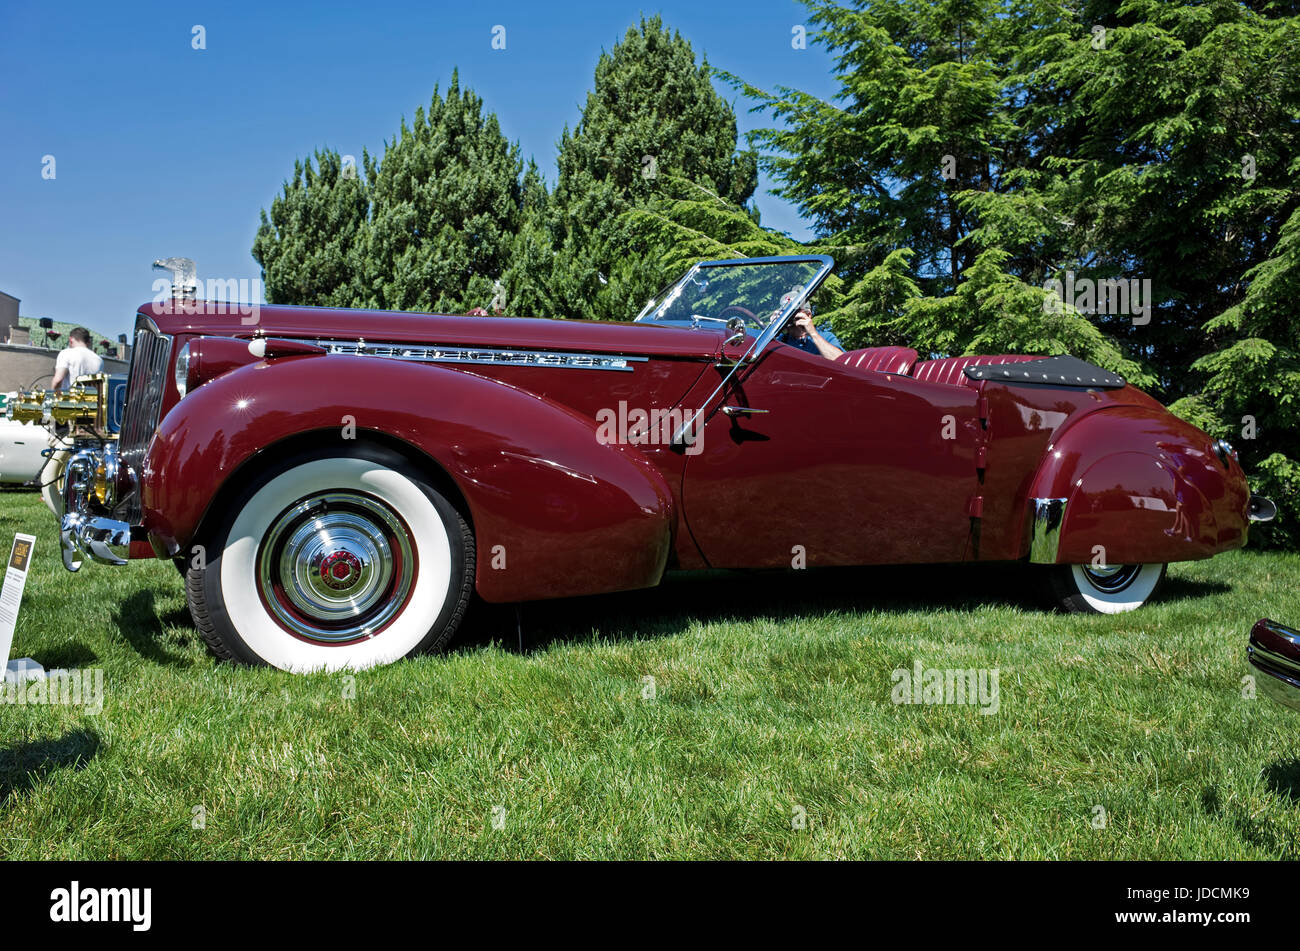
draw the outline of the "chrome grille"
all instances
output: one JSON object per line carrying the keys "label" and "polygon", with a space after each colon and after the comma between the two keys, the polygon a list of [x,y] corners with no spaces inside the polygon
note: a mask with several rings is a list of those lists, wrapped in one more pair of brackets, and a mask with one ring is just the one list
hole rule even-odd
{"label": "chrome grille", "polygon": [[[172,345],[172,337],[158,332],[155,324],[147,317],[141,315],[137,317],[134,346],[129,373],[125,412],[119,439],[121,464],[131,472],[137,485],[145,451],[158,425]],[[130,491],[122,501],[122,518],[134,526],[141,523],[141,506],[138,491]]]}

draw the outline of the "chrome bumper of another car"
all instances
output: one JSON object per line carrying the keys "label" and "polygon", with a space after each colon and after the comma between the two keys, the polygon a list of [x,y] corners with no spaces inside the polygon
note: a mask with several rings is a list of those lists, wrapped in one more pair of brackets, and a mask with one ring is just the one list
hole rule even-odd
{"label": "chrome bumper of another car", "polygon": [[101,449],[81,449],[71,457],[64,471],[63,512],[60,523],[62,555],[65,568],[74,572],[80,569],[83,555],[98,563],[121,566],[127,563],[130,548],[131,532],[129,523],[106,518],[94,510],[99,507],[93,499],[95,476],[103,467],[106,485],[111,493],[117,474],[117,449],[111,444]]}
{"label": "chrome bumper of another car", "polygon": [[1249,663],[1253,670],[1264,676],[1258,681],[1259,689],[1272,699],[1286,706],[1300,710],[1300,632],[1267,618],[1257,621],[1251,630],[1247,651]]}

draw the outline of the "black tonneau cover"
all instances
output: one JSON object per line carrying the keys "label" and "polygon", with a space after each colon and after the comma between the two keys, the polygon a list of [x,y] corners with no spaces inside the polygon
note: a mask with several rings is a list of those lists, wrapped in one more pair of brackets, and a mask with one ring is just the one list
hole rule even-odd
{"label": "black tonneau cover", "polygon": [[971,380],[991,380],[1012,384],[1027,384],[1056,387],[1099,388],[1103,389],[1124,387],[1127,383],[1123,377],[1069,355],[1058,355],[1037,360],[967,366],[963,371]]}

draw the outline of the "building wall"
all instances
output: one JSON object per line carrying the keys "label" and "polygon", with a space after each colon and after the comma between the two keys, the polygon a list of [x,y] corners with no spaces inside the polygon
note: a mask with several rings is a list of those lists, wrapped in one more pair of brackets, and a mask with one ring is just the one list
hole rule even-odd
{"label": "building wall", "polygon": [[19,313],[20,299],[0,291],[0,341],[8,339],[10,328],[19,326]]}
{"label": "building wall", "polygon": [[[0,343],[0,394],[19,389],[28,389],[35,385],[48,387],[52,380],[58,351],[39,347],[17,346]],[[111,374],[126,374],[129,368],[125,361],[104,357],[103,372]]]}

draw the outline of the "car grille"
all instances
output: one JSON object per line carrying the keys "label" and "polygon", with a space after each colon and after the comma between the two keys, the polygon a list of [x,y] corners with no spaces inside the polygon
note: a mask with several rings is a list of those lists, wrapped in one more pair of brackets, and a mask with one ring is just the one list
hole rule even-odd
{"label": "car grille", "polygon": [[[146,449],[157,428],[172,345],[172,337],[158,332],[153,322],[146,317],[139,316],[136,323],[135,340],[129,374],[125,412],[119,439],[120,462],[131,472],[137,486]],[[138,491],[130,491],[122,501],[122,518],[134,526],[140,524],[142,512]]]}

